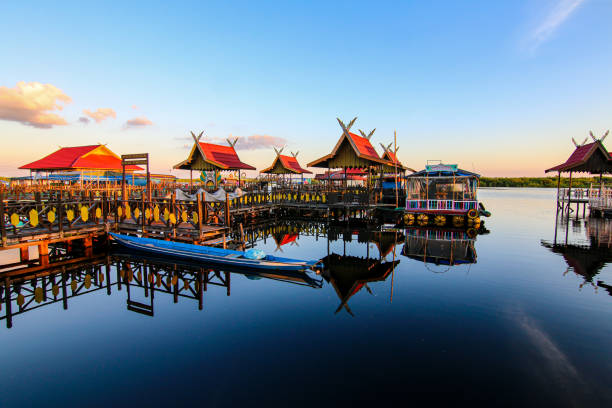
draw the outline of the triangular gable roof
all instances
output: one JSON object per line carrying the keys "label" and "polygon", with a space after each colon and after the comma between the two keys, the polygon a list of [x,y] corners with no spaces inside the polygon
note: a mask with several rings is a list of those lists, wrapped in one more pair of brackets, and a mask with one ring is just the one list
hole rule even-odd
{"label": "triangular gable roof", "polygon": [[233,146],[226,146],[202,142],[196,142],[193,146],[187,159],[184,161],[174,166],[175,169],[189,169],[196,153],[199,153],[204,161],[221,170],[238,170],[242,169],[249,170],[255,170],[256,168],[241,161],[238,156]]}
{"label": "triangular gable roof", "polygon": [[[104,145],[87,145],[89,146],[65,147],[60,149],[46,156],[41,159],[19,167],[20,169],[39,170],[67,170],[90,169],[115,170],[121,170],[121,158],[114,153]],[[133,165],[127,165],[126,170],[143,170],[141,167]]]}
{"label": "triangular gable roof", "polygon": [[296,157],[289,156],[285,155],[277,155],[271,166],[261,171],[261,173],[268,173],[272,171],[279,161],[283,168],[287,170],[287,172],[298,174],[311,174],[312,172],[306,169],[302,168],[298,161]]}
{"label": "triangular gable roof", "polygon": [[357,157],[366,160],[379,164],[390,164],[387,160],[380,157],[368,139],[348,131],[348,138],[347,133],[343,132],[340,138],[331,153],[323,157],[308,164],[308,167],[320,167],[324,163],[336,156],[344,141],[348,142]]}
{"label": "triangular gable roof", "polygon": [[391,166],[395,166],[396,165],[402,169],[412,171],[410,172],[415,172],[415,170],[411,168],[405,166],[401,163],[397,157],[397,155],[389,150],[385,150],[385,152],[382,157],[384,159],[390,162],[391,162]]}
{"label": "triangular gable roof", "polygon": [[545,173],[557,171],[558,172],[581,171],[589,172],[589,169],[582,168],[594,154],[599,151],[603,156],[607,163],[607,170],[602,172],[612,173],[612,158],[601,142],[598,140],[581,146],[577,146],[574,151],[566,161],[565,163],[556,166],[545,170]]}
{"label": "triangular gable roof", "polygon": [[323,265],[325,265],[324,276],[333,286],[341,302],[335,313],[337,313],[345,306],[351,315],[347,303],[351,297],[361,290],[367,283],[386,280],[400,260],[384,262],[377,260],[366,258],[362,258],[351,256],[343,256],[333,253],[323,258]]}

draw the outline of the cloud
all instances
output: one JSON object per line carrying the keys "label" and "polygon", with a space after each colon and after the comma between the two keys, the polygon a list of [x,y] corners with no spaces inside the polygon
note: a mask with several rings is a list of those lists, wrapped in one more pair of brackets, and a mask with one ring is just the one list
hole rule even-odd
{"label": "cloud", "polygon": [[284,146],[287,142],[287,140],[281,137],[272,136],[268,135],[251,135],[253,136],[241,137],[240,136],[235,148],[242,150],[254,150],[273,147],[280,147]]}
{"label": "cloud", "polygon": [[535,51],[538,47],[548,40],[554,33],[574,12],[578,7],[587,0],[558,0],[558,1],[554,8],[548,13],[544,19],[532,32],[530,36],[531,51]]}
{"label": "cloud", "polygon": [[145,117],[139,117],[128,120],[125,124],[125,128],[141,127],[153,125],[154,124],[150,120]]}
{"label": "cloud", "polygon": [[50,84],[43,84],[36,82],[27,83],[20,80],[14,88],[0,87],[0,120],[13,121],[39,128],[50,128],[56,125],[67,125],[66,119],[49,111],[60,110],[64,109],[61,103],[69,103],[73,100],[60,89]]}
{"label": "cloud", "polygon": [[97,110],[93,112],[87,109],[83,110],[83,113],[91,118],[97,122],[95,123],[99,123],[111,117],[116,119],[116,113],[113,109],[109,108],[98,108]]}
{"label": "cloud", "polygon": [[90,121],[90,119],[86,117],[79,117],[78,122],[85,124],[88,124]]}

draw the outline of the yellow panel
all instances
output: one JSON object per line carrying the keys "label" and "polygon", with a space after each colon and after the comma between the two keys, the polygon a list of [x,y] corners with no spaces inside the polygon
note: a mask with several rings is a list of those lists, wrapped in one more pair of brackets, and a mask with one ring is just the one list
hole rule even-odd
{"label": "yellow panel", "polygon": [[38,225],[39,221],[38,217],[38,213],[35,209],[31,209],[33,210],[30,210],[29,215],[30,225],[34,227],[35,227]]}

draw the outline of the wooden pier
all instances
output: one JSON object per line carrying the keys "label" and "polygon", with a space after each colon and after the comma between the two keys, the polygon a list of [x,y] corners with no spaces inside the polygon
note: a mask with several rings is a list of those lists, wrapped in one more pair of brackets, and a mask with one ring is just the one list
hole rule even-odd
{"label": "wooden pier", "polygon": [[329,221],[333,220],[345,222],[356,220],[362,223],[376,223],[378,209],[389,207],[379,203],[380,192],[357,188],[331,191],[325,188],[281,189],[270,191],[250,190],[237,197],[226,192],[224,201],[207,201],[204,191],[194,195],[179,193],[175,190],[163,197],[159,191],[148,195],[146,188],[133,188],[129,191],[114,191],[110,194],[104,190],[75,192],[62,190],[42,192],[19,193],[19,200],[15,195],[0,191],[0,238],[0,251],[14,249],[20,250],[20,262],[30,262],[30,247],[37,247],[39,265],[47,265],[50,252],[54,247],[69,248],[73,245],[89,249],[95,244],[105,244],[109,231],[205,245],[227,246],[231,240],[242,241],[241,237],[235,232],[259,219],[276,219],[284,217],[311,218]]}

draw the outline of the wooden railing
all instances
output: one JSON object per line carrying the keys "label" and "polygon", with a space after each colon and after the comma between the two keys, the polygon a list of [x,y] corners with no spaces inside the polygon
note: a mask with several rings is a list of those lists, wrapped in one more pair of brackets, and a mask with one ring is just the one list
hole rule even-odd
{"label": "wooden railing", "polygon": [[0,245],[5,246],[9,238],[27,239],[27,237],[52,233],[60,236],[89,228],[110,230],[135,229],[145,232],[149,229],[165,230],[176,235],[178,229],[188,229],[201,234],[208,226],[230,226],[229,202],[204,202],[200,194],[195,201],[177,201],[172,193],[170,199],[159,198],[147,199],[145,194],[140,191],[123,200],[117,191],[110,196],[103,192],[100,196],[91,195],[84,197],[64,197],[62,192],[51,193],[45,201],[40,195],[34,200],[22,200],[18,201],[6,200],[0,191]]}

